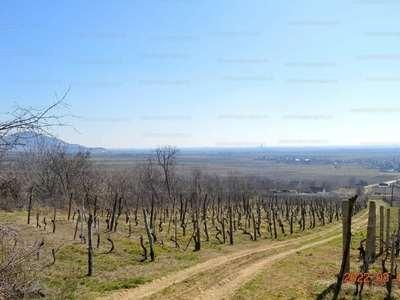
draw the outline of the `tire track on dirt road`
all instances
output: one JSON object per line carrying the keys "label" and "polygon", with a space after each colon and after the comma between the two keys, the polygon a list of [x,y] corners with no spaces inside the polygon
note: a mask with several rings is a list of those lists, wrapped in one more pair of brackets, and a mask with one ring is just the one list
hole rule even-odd
{"label": "tire track on dirt road", "polygon": [[[229,275],[224,277],[217,282],[214,281],[212,287],[203,292],[201,286],[202,282],[197,282],[183,293],[170,294],[162,298],[179,299],[204,299],[211,300],[225,298],[229,295],[231,295],[239,288],[255,277],[263,270],[270,265],[293,254],[298,251],[322,244],[341,236],[341,234],[297,248],[285,250],[277,254],[268,255],[259,259],[254,259],[254,255],[288,246],[297,246],[301,243],[320,237],[322,237],[342,227],[341,223],[329,229],[306,236],[285,241],[268,244],[260,245],[233,253],[214,258],[183,270],[172,273],[133,289],[123,290],[112,294],[106,297],[99,298],[99,300],[133,300],[145,298],[183,281],[201,272],[212,270],[229,263]],[[352,227],[361,225],[366,223],[367,212],[353,220]],[[239,262],[234,263],[235,259]]]}
{"label": "tire track on dirt road", "polygon": [[299,251],[320,245],[342,236],[341,234],[326,239],[293,249],[287,250],[277,254],[270,255],[265,258],[257,260],[254,262],[250,262],[247,260],[237,265],[231,265],[229,268],[229,275],[219,280],[213,280],[214,282],[213,286],[208,287],[201,282],[203,281],[196,281],[196,285],[189,290],[185,289],[178,293],[174,293],[162,298],[166,300],[172,299],[187,300],[195,299],[198,300],[213,300],[228,299],[235,294],[237,290],[256,277],[268,267],[281,260],[289,257]]}

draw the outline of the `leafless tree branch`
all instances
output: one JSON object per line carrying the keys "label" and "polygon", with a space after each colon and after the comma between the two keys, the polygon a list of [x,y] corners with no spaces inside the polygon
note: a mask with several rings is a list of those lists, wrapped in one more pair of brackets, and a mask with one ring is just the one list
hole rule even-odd
{"label": "leafless tree branch", "polygon": [[53,126],[67,126],[71,127],[78,132],[74,127],[62,121],[64,118],[69,117],[78,117],[77,116],[70,114],[59,115],[51,114],[54,109],[61,106],[67,108],[70,106],[65,101],[65,99],[70,90],[70,86],[61,99],[55,92],[56,101],[51,105],[44,109],[40,109],[33,107],[23,107],[15,103],[15,109],[11,112],[4,113],[11,118],[5,121],[0,121],[0,151],[3,152],[14,148],[18,146],[24,146],[19,141],[21,137],[17,134],[26,131],[33,133],[33,137],[42,135],[55,136],[51,132]]}

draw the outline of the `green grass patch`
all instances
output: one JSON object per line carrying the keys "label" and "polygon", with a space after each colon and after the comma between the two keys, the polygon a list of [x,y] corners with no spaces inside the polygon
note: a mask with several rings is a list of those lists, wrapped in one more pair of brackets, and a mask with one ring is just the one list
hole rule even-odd
{"label": "green grass patch", "polygon": [[137,277],[137,278],[121,280],[112,281],[102,285],[100,291],[101,292],[105,292],[122,289],[127,289],[137,287],[138,285],[146,283],[146,282],[145,278],[141,277]]}

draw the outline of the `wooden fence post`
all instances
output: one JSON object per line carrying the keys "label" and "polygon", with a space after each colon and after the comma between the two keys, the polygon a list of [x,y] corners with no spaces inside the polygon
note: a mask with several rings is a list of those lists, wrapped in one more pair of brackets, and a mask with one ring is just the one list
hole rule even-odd
{"label": "wooden fence post", "polygon": [[370,201],[369,212],[368,221],[367,234],[366,245],[365,262],[366,266],[364,271],[362,272],[368,272],[368,268],[370,260],[371,260],[372,254],[375,250],[373,247],[374,245],[373,240],[375,239],[376,231],[376,204],[374,201]]}
{"label": "wooden fence post", "polygon": [[389,247],[390,231],[390,208],[387,209],[386,218],[387,218],[386,221],[386,246],[387,244],[386,251],[387,251]]}
{"label": "wooden fence post", "polygon": [[[347,200],[343,200],[342,203],[342,210],[343,214],[342,218],[343,232],[343,252],[345,249],[345,247],[347,243],[347,233],[351,224],[348,223],[349,211],[349,201]],[[345,265],[345,272],[349,272],[350,270],[350,257],[348,254],[347,259]]]}
{"label": "wooden fence post", "polygon": [[92,226],[93,218],[91,213],[89,213],[88,224],[88,276],[92,276],[93,254],[92,237]]}
{"label": "wooden fence post", "polygon": [[231,204],[229,204],[229,220],[230,234],[229,232],[230,236],[230,244],[233,245],[233,222],[232,220],[233,216],[233,212]]}
{"label": "wooden fence post", "polygon": [[379,254],[381,255],[383,254],[384,242],[383,244],[384,234],[384,206],[380,206],[380,247]]}
{"label": "wooden fence post", "polygon": [[115,215],[116,209],[118,198],[118,193],[116,193],[116,196],[113,207],[111,219],[110,230],[109,228],[110,232],[113,230],[114,224]]}
{"label": "wooden fence post", "polygon": [[83,243],[84,239],[83,230],[84,214],[84,199],[82,199],[82,211],[80,215],[81,219],[80,218],[81,224],[81,244]]}
{"label": "wooden fence post", "polygon": [[399,243],[400,239],[400,209],[398,209],[398,216],[397,231],[397,240]]}
{"label": "wooden fence post", "polygon": [[56,227],[56,209],[57,205],[55,201],[54,208],[53,223],[53,233],[55,233]]}
{"label": "wooden fence post", "polygon": [[70,220],[71,210],[72,204],[73,192],[72,194],[71,192],[69,201],[68,216],[68,221]]}
{"label": "wooden fence post", "polygon": [[346,265],[348,258],[350,250],[351,232],[351,221],[353,213],[353,207],[355,202],[358,197],[358,194],[353,197],[348,199],[347,221],[346,234],[346,244],[344,245],[342,261],[341,266],[336,285],[336,287],[333,299],[337,299],[338,296],[340,291],[344,276],[345,272]]}
{"label": "wooden fence post", "polygon": [[394,274],[394,260],[395,248],[396,234],[393,234],[392,238],[391,255],[391,266],[389,280],[387,287],[388,285],[388,297],[390,300],[391,296],[393,281],[393,275],[394,275],[396,279],[396,275],[398,274]]}
{"label": "wooden fence post", "polygon": [[30,224],[31,206],[32,202],[32,192],[29,197],[28,212],[28,217],[27,224]]}

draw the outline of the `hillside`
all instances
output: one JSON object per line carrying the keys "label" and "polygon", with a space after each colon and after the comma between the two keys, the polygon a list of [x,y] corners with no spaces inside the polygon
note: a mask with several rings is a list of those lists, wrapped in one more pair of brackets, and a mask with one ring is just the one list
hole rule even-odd
{"label": "hillside", "polygon": [[14,144],[18,145],[12,150],[15,151],[32,150],[36,148],[50,148],[58,146],[66,147],[68,152],[89,151],[93,153],[101,153],[107,151],[107,149],[99,147],[91,148],[82,145],[70,143],[66,142],[54,137],[47,136],[33,132],[29,131],[26,131],[15,134],[6,136],[1,139],[1,145]]}

